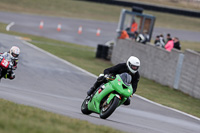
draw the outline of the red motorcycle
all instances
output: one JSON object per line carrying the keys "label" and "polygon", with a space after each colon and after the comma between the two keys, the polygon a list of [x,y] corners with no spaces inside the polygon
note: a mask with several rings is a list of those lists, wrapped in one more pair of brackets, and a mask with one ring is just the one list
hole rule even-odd
{"label": "red motorcycle", "polygon": [[11,70],[12,71],[13,62],[12,64],[10,57],[6,56],[8,57],[4,57],[0,56],[0,81],[1,79],[1,78],[7,75],[7,72],[8,74]]}

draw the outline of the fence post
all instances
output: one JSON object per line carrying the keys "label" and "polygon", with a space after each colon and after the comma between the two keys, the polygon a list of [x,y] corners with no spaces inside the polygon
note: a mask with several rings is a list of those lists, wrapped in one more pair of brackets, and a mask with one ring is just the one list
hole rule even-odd
{"label": "fence post", "polygon": [[179,85],[180,78],[181,72],[182,67],[184,58],[184,54],[180,53],[179,56],[179,58],[177,64],[175,76],[174,85],[173,87],[176,89],[178,89]]}

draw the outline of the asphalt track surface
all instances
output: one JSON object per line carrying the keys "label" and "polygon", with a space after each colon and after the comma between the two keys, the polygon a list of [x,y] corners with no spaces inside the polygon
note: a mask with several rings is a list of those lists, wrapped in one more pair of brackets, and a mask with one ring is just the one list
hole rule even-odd
{"label": "asphalt track surface", "polygon": [[[0,22],[7,23],[5,24],[9,24],[14,21],[14,25],[10,28],[11,31],[15,31],[25,33],[41,36],[72,43],[91,46],[96,48],[97,44],[103,44],[106,42],[115,38],[117,34],[116,31],[118,24],[116,23],[99,21],[91,20],[86,20],[78,19],[55,17],[43,16],[27,14],[10,13],[6,12],[0,12]],[[154,30],[152,38],[154,40],[156,35],[163,34],[165,37],[167,33],[171,33],[172,37],[177,36],[182,41],[186,40],[187,41],[200,42],[200,32],[189,31],[183,30],[168,29],[162,28],[154,28]],[[43,29],[39,29],[39,26],[41,21],[45,22],[44,23]],[[61,30],[59,33],[57,30],[57,25],[61,23]],[[97,31],[98,27],[102,31],[100,32],[100,36],[96,36]],[[82,34],[78,34],[78,30],[81,25],[82,27]]]}
{"label": "asphalt track surface", "polygon": [[136,95],[132,98],[131,106],[122,106],[116,109],[116,111],[106,120],[101,120],[97,114],[93,114],[88,116],[81,113],[80,108],[82,102],[86,95],[86,92],[96,80],[95,76],[79,68],[36,47],[18,39],[16,37],[3,34],[0,34],[0,51],[7,51],[14,43],[21,48],[20,62],[16,71],[16,79],[12,81],[3,79],[0,84],[0,98],[2,98],[22,104],[38,107],[49,111],[84,120],[101,125],[105,125],[128,132],[137,133],[198,133],[200,130],[200,122],[199,118],[193,117],[178,111],[155,104],[144,99]]}

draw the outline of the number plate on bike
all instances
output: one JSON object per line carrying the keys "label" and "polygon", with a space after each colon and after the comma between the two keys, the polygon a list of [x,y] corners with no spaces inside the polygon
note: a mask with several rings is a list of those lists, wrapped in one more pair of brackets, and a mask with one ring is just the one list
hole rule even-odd
{"label": "number plate on bike", "polygon": [[2,66],[4,68],[8,68],[9,64],[9,62],[3,58],[0,64],[0,66]]}

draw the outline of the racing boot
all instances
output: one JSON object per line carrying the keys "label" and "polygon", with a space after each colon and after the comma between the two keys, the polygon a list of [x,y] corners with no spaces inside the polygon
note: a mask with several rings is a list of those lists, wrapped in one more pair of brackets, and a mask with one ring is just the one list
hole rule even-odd
{"label": "racing boot", "polygon": [[91,96],[91,94],[95,91],[95,87],[94,86],[92,87],[87,91],[87,95],[90,96]]}
{"label": "racing boot", "polygon": [[15,77],[15,73],[11,71],[12,72],[7,73],[4,77],[5,78],[9,78],[7,79],[13,80]]}
{"label": "racing boot", "polygon": [[103,83],[105,79],[104,76],[100,76],[100,78],[99,76],[97,80],[94,84],[93,87],[92,87],[87,91],[87,95],[90,96],[99,86]]}
{"label": "racing boot", "polygon": [[130,105],[130,98],[127,98],[127,99],[123,104],[127,106],[128,105]]}

